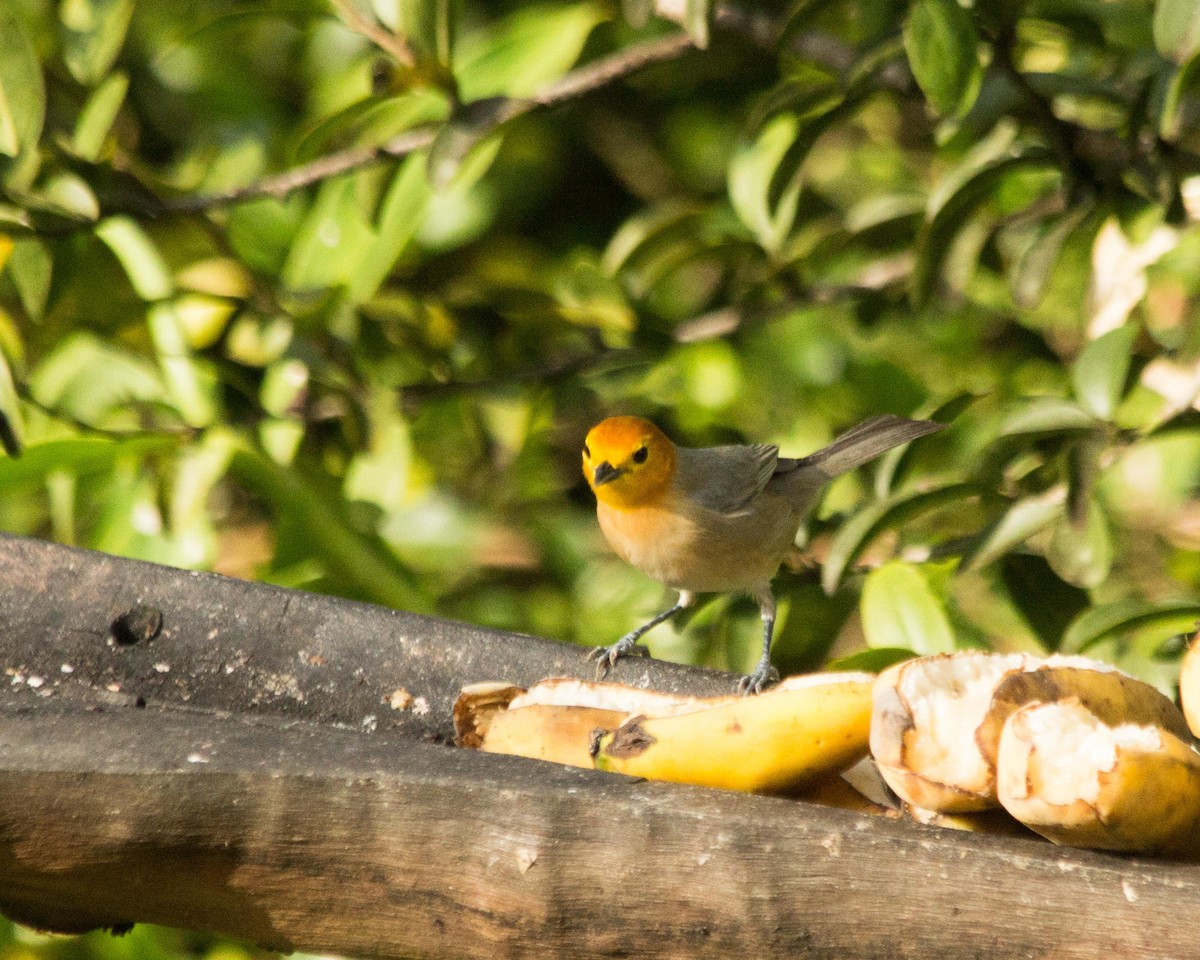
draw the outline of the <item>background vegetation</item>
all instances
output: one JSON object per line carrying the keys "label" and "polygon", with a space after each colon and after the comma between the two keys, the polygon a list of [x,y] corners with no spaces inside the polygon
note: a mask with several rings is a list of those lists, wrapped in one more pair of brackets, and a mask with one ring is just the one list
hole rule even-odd
{"label": "background vegetation", "polygon": [[[586,427],[611,412],[642,412],[691,445],[752,439],[804,454],[864,417],[882,412],[938,416],[952,428],[837,484],[804,534],[812,564],[781,576],[777,665],[791,673],[870,647],[866,661],[962,646],[1091,652],[1171,690],[1183,633],[1200,616],[1200,324],[1200,133],[1200,7],[1191,0],[901,0],[480,2],[475,0],[8,0],[0,6],[0,355],[0,528],[180,566],[210,569],[588,644],[608,643],[660,607],[661,590],[603,549],[577,463]],[[759,627],[752,604],[724,596],[649,638],[656,655],[746,671],[754,662]],[[5,946],[5,960],[75,950],[31,941]]]}

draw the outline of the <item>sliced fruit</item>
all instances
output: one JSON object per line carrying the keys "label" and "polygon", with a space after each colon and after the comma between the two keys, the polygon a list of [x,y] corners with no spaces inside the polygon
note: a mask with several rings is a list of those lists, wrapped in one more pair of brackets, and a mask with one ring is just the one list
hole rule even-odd
{"label": "sliced fruit", "polygon": [[976,740],[982,755],[994,770],[996,765],[1000,734],[1007,719],[1020,707],[1035,702],[1050,703],[1074,697],[1090,712],[1105,724],[1146,724],[1160,727],[1185,740],[1189,738],[1189,730],[1183,716],[1172,701],[1151,685],[1121,672],[1110,665],[1080,657],[1053,657],[1025,671],[1006,675],[995,688],[988,712],[978,730]]}
{"label": "sliced fruit", "polygon": [[1191,732],[1195,736],[1200,737],[1200,630],[1193,637],[1182,661],[1179,680],[1179,695],[1183,713]]}
{"label": "sliced fruit", "polygon": [[909,805],[943,813],[969,813],[995,807],[993,770],[976,745],[975,734],[989,710],[993,691],[1007,675],[1024,670],[1031,659],[1021,654],[997,655],[973,651],[933,656],[902,662],[882,672],[874,684],[870,747],[881,774],[895,793]]}
{"label": "sliced fruit", "polygon": [[1028,827],[1056,843],[1109,850],[1164,854],[1192,859],[1200,858],[1200,757],[1186,742],[1158,726],[1133,724],[1105,724],[1075,699],[1054,703],[1028,705],[1011,714],[1000,735],[998,759],[998,795],[1005,808]]}
{"label": "sliced fruit", "polygon": [[755,697],[717,700],[714,704],[668,716],[635,715],[613,732],[597,737],[592,753],[597,768],[648,778],[754,792],[785,792],[845,769],[866,755],[871,711],[872,674],[834,673],[791,678]]}
{"label": "sliced fruit", "polygon": [[1158,690],[1103,663],[1082,657],[1053,657],[1042,659],[1026,656],[966,652],[908,661],[886,670],[875,684],[871,744],[879,769],[893,790],[910,805],[943,814],[974,813],[996,807],[996,757],[1000,733],[1009,715],[1028,702],[1055,702],[1072,696],[1107,723],[1156,724],[1178,736],[1187,736],[1187,726],[1177,708]]}

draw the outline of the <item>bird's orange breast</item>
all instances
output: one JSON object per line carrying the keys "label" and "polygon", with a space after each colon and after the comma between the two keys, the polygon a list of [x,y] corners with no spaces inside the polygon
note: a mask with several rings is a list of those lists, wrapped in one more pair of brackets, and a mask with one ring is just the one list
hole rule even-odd
{"label": "bird's orange breast", "polygon": [[696,528],[694,522],[681,512],[670,509],[669,505],[638,506],[634,508],[613,507],[600,501],[597,507],[599,525],[607,540],[620,557],[658,581],[674,586],[680,586],[681,561],[695,555]]}

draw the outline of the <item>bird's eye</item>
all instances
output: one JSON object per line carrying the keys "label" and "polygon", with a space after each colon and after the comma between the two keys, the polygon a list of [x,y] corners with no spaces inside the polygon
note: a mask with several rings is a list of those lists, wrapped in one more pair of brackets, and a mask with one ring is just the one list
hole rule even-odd
{"label": "bird's eye", "polygon": [[644,446],[640,446],[634,453],[632,457],[633,461],[638,464],[641,464],[646,462],[648,455],[648,449]]}
{"label": "bird's eye", "polygon": [[583,445],[583,452],[584,456],[591,458],[591,454],[590,450],[586,442]]}

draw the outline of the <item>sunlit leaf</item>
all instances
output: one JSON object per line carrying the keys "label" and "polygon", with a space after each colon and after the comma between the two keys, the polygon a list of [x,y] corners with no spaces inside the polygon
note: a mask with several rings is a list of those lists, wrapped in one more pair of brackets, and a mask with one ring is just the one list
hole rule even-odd
{"label": "sunlit leaf", "polygon": [[1108,576],[1113,563],[1114,547],[1109,522],[1100,506],[1093,500],[1086,512],[1084,524],[1080,527],[1065,516],[1054,527],[1047,553],[1047,559],[1054,571],[1065,581],[1081,588],[1089,589],[1099,586]]}
{"label": "sunlit leaf", "polygon": [[8,270],[26,313],[35,321],[40,320],[46,307],[50,291],[53,267],[53,260],[45,241],[34,237],[18,239],[13,245],[8,265]]}
{"label": "sunlit leaf", "polygon": [[903,648],[921,655],[949,652],[956,648],[955,637],[943,602],[935,593],[920,567],[901,561],[891,561],[867,575],[863,589],[861,607],[864,635],[871,648]]}
{"label": "sunlit leaf", "polygon": [[468,101],[493,96],[527,97],[560,76],[576,62],[590,33],[608,14],[598,3],[582,2],[565,5],[531,5],[520,8],[490,30],[463,37],[455,52],[455,71],[461,99]]}
{"label": "sunlit leaf", "polygon": [[709,38],[709,18],[713,0],[684,0],[684,17],[683,24],[689,35],[698,48],[704,49],[708,46]]}
{"label": "sunlit leaf", "polygon": [[1153,22],[1153,33],[1155,45],[1160,53],[1182,64],[1200,52],[1200,5],[1191,0],[1156,0]]}
{"label": "sunlit leaf", "polygon": [[1053,155],[1043,147],[1011,144],[1011,134],[999,127],[995,134],[981,144],[954,170],[941,183],[931,196],[926,224],[918,240],[917,263],[913,275],[913,297],[918,306],[927,303],[934,293],[956,236],[966,225],[972,215],[1010,175],[1018,171],[1040,168],[1054,169]]}
{"label": "sunlit leaf", "polygon": [[133,0],[64,0],[59,7],[64,62],[77,81],[86,85],[94,85],[102,80],[121,51],[135,5]]}
{"label": "sunlit leaf", "polygon": [[1073,621],[1063,636],[1061,648],[1064,652],[1081,653],[1103,640],[1152,626],[1161,628],[1164,633],[1178,633],[1193,628],[1200,617],[1200,603],[1189,601],[1158,602],[1130,599],[1101,605],[1087,610]]}
{"label": "sunlit leaf", "polygon": [[1072,367],[1071,376],[1075,395],[1081,406],[1097,419],[1111,421],[1125,392],[1131,361],[1131,351],[1138,332],[1136,324],[1129,323],[1108,332],[1088,343]]}
{"label": "sunlit leaf", "polygon": [[43,125],[46,105],[42,70],[35,48],[20,14],[11,4],[0,5],[0,154],[12,157],[36,143]]}
{"label": "sunlit leaf", "polygon": [[836,591],[847,569],[869,544],[885,531],[898,528],[923,514],[955,502],[978,497],[982,491],[977,485],[968,483],[956,483],[929,490],[900,492],[868,506],[859,511],[839,529],[832,542],[822,570],[822,587],[829,593]]}
{"label": "sunlit leaf", "polygon": [[1064,488],[1058,487],[1041,494],[1025,498],[1016,502],[978,536],[972,544],[964,551],[960,569],[967,571],[981,569],[1025,543],[1030,537],[1043,530],[1063,516],[1066,495]]}
{"label": "sunlit leaf", "polygon": [[0,350],[0,445],[9,457],[17,457],[21,452],[24,445],[25,425],[7,356]]}
{"label": "sunlit leaf", "polygon": [[71,147],[82,159],[94,161],[99,157],[126,96],[129,84],[129,77],[120,71],[111,74],[92,92],[79,115],[72,138]]}
{"label": "sunlit leaf", "polygon": [[866,650],[831,660],[822,669],[833,672],[847,671],[852,672],[860,671],[878,673],[897,663],[919,656],[915,651],[906,648],[890,647],[881,647]]}
{"label": "sunlit leaf", "polygon": [[904,46],[915,78],[933,107],[942,115],[963,114],[969,109],[979,82],[980,70],[978,51],[979,37],[968,12],[954,0],[914,0],[904,30]]}
{"label": "sunlit leaf", "polygon": [[153,301],[168,298],[174,291],[174,282],[170,272],[158,249],[139,224],[128,216],[114,216],[102,221],[96,228],[96,234],[112,251],[123,267],[136,293],[144,300]]}

